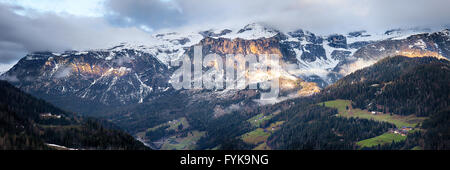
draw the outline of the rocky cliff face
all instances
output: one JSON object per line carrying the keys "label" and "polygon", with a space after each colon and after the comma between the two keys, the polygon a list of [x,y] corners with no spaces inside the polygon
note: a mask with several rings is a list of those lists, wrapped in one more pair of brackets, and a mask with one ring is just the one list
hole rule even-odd
{"label": "rocky cliff face", "polygon": [[220,55],[233,54],[241,54],[245,55],[252,54],[277,54],[282,56],[280,48],[279,37],[264,38],[253,40],[247,40],[238,38],[236,39],[216,38],[207,37],[202,39],[198,45],[202,46],[204,50],[209,53],[215,53]]}
{"label": "rocky cliff face", "polygon": [[412,57],[431,56],[439,58],[444,58],[450,56],[449,50],[448,48],[450,44],[449,30],[445,30],[441,32],[429,33],[413,35],[404,39],[394,39],[386,40],[370,45],[363,47],[354,54],[354,57],[358,58],[369,59],[380,59],[388,56],[401,55]]}
{"label": "rocky cliff face", "polygon": [[[216,53],[220,55],[233,54],[279,54],[282,58],[282,62],[290,67],[289,75],[296,78],[280,82],[287,87],[293,85],[299,88],[297,93],[309,95],[334,82],[347,73],[387,56],[396,55],[449,57],[450,44],[448,29],[440,32],[414,35],[403,39],[398,32],[386,34],[382,36],[371,35],[364,31],[353,32],[346,35],[335,34],[328,36],[320,36],[301,29],[286,33],[256,24],[249,24],[243,28],[235,29],[225,29],[201,31],[197,33],[178,33],[174,32],[154,35],[155,43],[143,46],[133,46],[125,43],[110,49],[98,50],[90,50],[82,52],[70,51],[59,54],[48,52],[38,52],[27,55],[10,70],[1,76],[16,86],[32,94],[45,99],[66,109],[79,112],[91,112],[92,108],[104,108],[117,107],[148,102],[164,95],[169,95],[174,91],[168,81],[176,67],[170,67],[169,62],[178,58],[184,54],[193,54],[193,46],[200,44],[203,48],[203,54]],[[360,59],[363,63],[357,63]]]}
{"label": "rocky cliff face", "polygon": [[[112,106],[115,105],[123,105],[131,103],[141,103],[152,97],[156,97],[169,89],[168,79],[170,72],[167,67],[154,57],[146,53],[140,51],[129,49],[111,50],[104,50],[80,52],[66,52],[62,54],[49,53],[47,52],[30,54],[20,60],[16,66],[2,76],[11,82],[16,86],[28,92],[40,97],[59,103],[61,98],[72,99],[74,103],[78,100]],[[71,103],[68,100],[65,104]]]}
{"label": "rocky cliff face", "polygon": [[450,39],[449,30],[447,29],[442,31],[431,33],[427,33],[412,35],[407,37],[393,38],[376,42],[362,47],[354,53],[352,57],[349,57],[345,60],[340,63],[335,69],[335,71],[343,75],[348,74],[356,70],[370,65],[381,59],[394,56],[399,55],[410,57],[425,57],[425,56],[438,58],[439,59],[449,59],[450,57],[449,46],[450,48]]}

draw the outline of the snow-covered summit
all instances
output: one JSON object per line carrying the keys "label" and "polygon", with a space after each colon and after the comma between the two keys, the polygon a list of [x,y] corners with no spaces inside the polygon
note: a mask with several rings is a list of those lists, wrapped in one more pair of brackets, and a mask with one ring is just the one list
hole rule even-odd
{"label": "snow-covered summit", "polygon": [[273,37],[279,33],[279,31],[269,27],[260,24],[254,23],[238,28],[226,28],[212,29],[200,31],[187,31],[179,30],[168,32],[160,33],[156,33],[152,35],[152,40],[147,44],[125,43],[120,44],[107,49],[108,51],[117,52],[124,50],[132,49],[137,51],[141,51],[152,55],[159,59],[160,61],[169,66],[171,61],[176,60],[184,54],[187,49],[194,45],[199,43],[204,37],[221,38],[234,39],[239,38],[248,40]]}
{"label": "snow-covered summit", "polygon": [[219,37],[233,39],[237,38],[246,39],[251,39],[268,38],[272,37],[279,33],[280,32],[272,28],[255,23],[254,23],[246,25],[244,28],[238,30],[234,30],[227,34],[221,36]]}

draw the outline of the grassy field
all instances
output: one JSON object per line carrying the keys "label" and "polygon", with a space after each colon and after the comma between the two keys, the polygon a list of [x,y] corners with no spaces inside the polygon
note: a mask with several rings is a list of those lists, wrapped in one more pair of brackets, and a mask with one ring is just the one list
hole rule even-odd
{"label": "grassy field", "polygon": [[251,124],[256,127],[260,127],[261,124],[265,121],[270,120],[273,116],[274,115],[269,115],[265,116],[265,115],[261,113],[262,114],[259,114],[253,117],[248,120],[247,121]]}
{"label": "grassy field", "polygon": [[276,122],[271,124],[266,128],[268,131],[272,131],[272,127],[274,132],[276,130],[283,124],[284,124],[285,121],[278,121]]}
{"label": "grassy field", "polygon": [[264,115],[263,113],[257,115],[247,120],[250,123],[254,126],[256,127],[260,127],[261,124],[266,121],[271,119],[272,118],[276,115],[282,112],[279,110],[278,110],[276,111],[275,112],[268,115]]}
{"label": "grassy field", "polygon": [[279,121],[272,123],[268,126],[265,128],[261,128],[261,124],[271,119],[276,115],[282,112],[278,110],[273,113],[269,114],[270,115],[259,114],[247,120],[247,121],[255,127],[257,127],[257,129],[252,131],[245,134],[240,137],[245,143],[257,145],[254,149],[255,150],[270,150],[270,146],[269,148],[266,143],[268,138],[273,132],[277,130],[283,125],[284,121]]}
{"label": "grassy field", "polygon": [[251,144],[258,144],[267,140],[271,133],[269,132],[265,132],[264,129],[260,128],[259,128],[255,130],[247,133],[241,136],[241,139],[245,142]]}
{"label": "grassy field", "polygon": [[423,148],[419,146],[416,146],[411,149],[412,150],[423,150]]}
{"label": "grassy field", "polygon": [[259,144],[264,143],[268,140],[267,139],[273,132],[274,131],[278,130],[280,126],[285,122],[283,121],[277,121],[277,122],[270,124],[267,128],[263,129],[264,128],[258,128],[255,130],[247,133],[241,136],[241,139],[245,142],[251,144],[255,144],[255,145]]}
{"label": "grassy field", "polygon": [[168,121],[169,128],[168,126],[167,130],[174,130],[178,131],[178,127],[181,123],[182,125],[184,130],[185,129],[189,127],[189,123],[188,123],[186,118],[185,117],[181,117],[181,118],[171,121],[170,124]]}
{"label": "grassy field", "polygon": [[268,145],[267,147],[267,143],[265,142],[263,143],[262,143],[253,149],[254,150],[271,150],[271,149]]}
{"label": "grassy field", "polygon": [[195,131],[189,131],[191,132],[187,132],[187,136],[185,137],[180,137],[179,135],[175,135],[170,137],[164,141],[164,143],[161,148],[163,150],[190,150],[195,149],[196,145],[196,143],[201,137],[205,135],[205,132]]}
{"label": "grassy field", "polygon": [[[421,117],[416,117],[415,115],[403,116],[399,115],[381,114],[379,113],[375,115],[372,114],[366,110],[364,110],[352,108],[350,100],[332,100],[334,101],[329,101],[325,102],[325,106],[338,109],[339,115],[339,116],[348,117],[360,118],[367,119],[372,119],[377,121],[381,121],[388,122],[394,124],[399,128],[404,126],[409,127],[415,127],[418,123],[422,122],[422,121],[427,118]],[[318,105],[323,105],[323,103],[319,103]]]}
{"label": "grassy field", "polygon": [[403,136],[399,134],[389,133],[385,133],[381,135],[376,137],[364,140],[357,142],[357,145],[361,147],[361,148],[366,147],[371,147],[379,145],[389,144],[393,142],[392,141],[398,142],[402,141],[406,139],[406,136]]}

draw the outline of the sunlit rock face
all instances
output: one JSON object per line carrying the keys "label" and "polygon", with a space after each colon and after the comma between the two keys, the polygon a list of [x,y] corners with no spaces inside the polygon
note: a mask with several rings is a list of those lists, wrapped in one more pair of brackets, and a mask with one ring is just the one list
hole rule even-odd
{"label": "sunlit rock face", "polygon": [[224,56],[228,54],[240,54],[244,55],[253,54],[257,55],[262,54],[276,54],[282,56],[280,48],[279,38],[275,37],[269,38],[264,38],[253,40],[247,40],[238,38],[234,39],[220,38],[215,38],[207,37],[200,41],[198,45],[202,46],[205,54],[214,53]]}
{"label": "sunlit rock face", "polygon": [[390,57],[400,55],[408,57],[435,57],[439,59],[450,59],[450,39],[449,30],[438,31],[440,32],[417,34],[402,38],[394,38],[377,42],[364,46],[355,52],[352,57],[349,58],[343,62],[342,62],[334,69],[342,75],[347,75],[359,69],[369,66],[377,61],[386,57]]}
{"label": "sunlit rock face", "polygon": [[381,41],[381,42],[369,45],[362,48],[355,52],[354,57],[358,58],[369,59],[379,59],[390,56],[398,55],[402,55],[410,57],[415,57],[430,56],[440,58],[450,58],[450,52],[448,48],[450,45],[450,39],[448,33],[448,29],[443,31],[429,34],[429,33],[414,35],[404,39],[397,39]]}
{"label": "sunlit rock face", "polygon": [[[319,86],[315,83],[307,83],[298,76],[289,73],[289,70],[285,67],[289,64],[297,64],[297,59],[295,54],[291,55],[285,52],[292,49],[283,48],[283,42],[286,38],[279,34],[270,38],[261,38],[252,40],[248,40],[239,38],[233,39],[205,37],[198,45],[202,47],[203,56],[213,53],[218,54],[222,57],[223,62],[225,65],[227,59],[225,56],[230,54],[235,55],[234,59],[239,62],[245,62],[245,55],[254,55],[262,57],[265,54],[274,54],[279,56],[279,63],[272,63],[260,61],[262,65],[267,65],[272,68],[277,68],[266,71],[262,71],[258,70],[254,72],[249,72],[248,67],[245,71],[245,77],[248,84],[257,83],[278,79],[281,92],[286,94],[290,92],[300,96],[308,96],[320,91]],[[193,48],[192,48],[186,52],[191,56],[193,55]],[[310,52],[317,51],[312,49],[311,48]],[[326,59],[325,51],[323,57]]]}
{"label": "sunlit rock face", "polygon": [[316,83],[312,82],[301,82],[300,85],[302,88],[298,91],[298,95],[303,96],[309,96],[320,92],[321,91],[319,87],[318,87]]}
{"label": "sunlit rock face", "polygon": [[404,56],[413,58],[418,57],[434,57],[440,59],[447,59],[438,53],[440,52],[424,50],[416,49],[405,49],[397,52],[396,53],[396,54]]}
{"label": "sunlit rock face", "polygon": [[310,96],[314,94],[318,93],[322,90],[321,89],[317,84],[317,83],[305,81],[299,78],[295,80],[282,78],[280,80],[280,90],[287,95],[290,95],[296,97],[303,97]]}
{"label": "sunlit rock face", "polygon": [[17,81],[11,82],[16,86],[30,93],[47,99],[47,96],[50,102],[56,100],[52,96],[64,97],[75,99],[74,101],[83,100],[106,105],[112,105],[143,102],[147,99],[169,90],[168,78],[171,73],[168,68],[154,57],[146,53],[140,51],[128,49],[115,51],[107,50],[97,50],[82,52],[66,52],[62,54],[50,53],[37,53],[29,54],[21,60],[9,71],[4,75],[17,78]]}
{"label": "sunlit rock face", "polygon": [[[147,44],[132,44],[124,43],[109,49],[99,50],[90,50],[82,52],[70,51],[59,54],[48,52],[38,52],[27,55],[11,69],[0,77],[9,81],[18,87],[32,94],[45,99],[61,107],[72,106],[64,109],[76,111],[80,108],[85,108],[89,111],[88,104],[94,108],[116,106],[120,107],[132,104],[138,104],[156,100],[161,96],[168,96],[181,92],[173,89],[169,81],[177,67],[170,64],[186,54],[192,57],[194,47],[198,45],[202,46],[203,56],[213,53],[219,54],[225,63],[226,55],[231,54],[239,61],[243,60],[238,54],[243,56],[247,55],[276,54],[280,56],[280,62],[276,64],[280,69],[263,72],[245,72],[243,77],[251,83],[262,82],[278,78],[282,95],[309,96],[317,92],[346,75],[361,68],[369,66],[381,59],[388,56],[401,55],[412,57],[433,56],[439,58],[449,58],[450,52],[449,30],[445,30],[433,33],[418,34],[414,33],[402,33],[402,30],[390,31],[383,34],[374,34],[363,31],[357,31],[344,34],[317,35],[311,32],[300,29],[289,32],[284,32],[256,24],[249,24],[242,28],[228,28],[212,29],[195,32],[171,32],[152,35],[154,42]],[[240,100],[258,98],[258,92],[251,90],[234,91],[231,95],[221,91],[209,91],[201,90],[185,92],[191,96],[206,96],[204,100],[211,100],[214,93],[222,100],[221,96],[234,95]],[[250,91],[255,94],[251,97],[243,95],[242,91]],[[217,62],[212,62],[209,67],[218,67]]]}
{"label": "sunlit rock face", "polygon": [[[258,72],[254,72],[251,76],[247,75],[248,73],[246,71],[246,75],[250,80],[252,82],[260,82],[273,79],[274,78],[287,78],[295,80],[298,78],[289,74],[283,67],[290,62],[285,60],[287,55],[282,53],[282,47],[280,46],[281,36],[275,36],[270,38],[262,38],[250,40],[243,39],[239,38],[233,39],[221,38],[217,38],[207,37],[202,40],[196,45],[202,47],[203,56],[210,54],[217,54],[222,57],[222,60],[225,64],[227,59],[226,56],[231,54],[236,56],[232,57],[239,62],[245,62],[245,57],[248,55],[253,55],[261,57],[264,55],[277,55],[279,58],[279,63],[269,63],[269,61],[260,64],[267,65],[271,67],[279,67],[279,68],[265,72],[262,71]],[[187,51],[188,56],[193,56],[193,48]],[[296,60],[294,55],[294,64],[296,64]]]}
{"label": "sunlit rock face", "polygon": [[104,67],[97,65],[93,64],[76,62],[71,64],[71,72],[75,74],[83,75],[102,76],[114,76],[119,77],[123,76],[132,70],[130,69],[132,68],[122,67],[118,68],[110,67]]}

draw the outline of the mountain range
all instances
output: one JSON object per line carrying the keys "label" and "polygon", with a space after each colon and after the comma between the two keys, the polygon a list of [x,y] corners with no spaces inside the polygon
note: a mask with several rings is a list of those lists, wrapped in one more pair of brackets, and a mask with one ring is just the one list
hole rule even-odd
{"label": "mountain range", "polygon": [[[290,32],[285,32],[266,26],[254,23],[240,28],[211,29],[197,32],[172,32],[153,35],[154,43],[142,45],[123,43],[108,49],[102,49],[82,51],[67,51],[62,53],[48,52],[37,52],[28,54],[9,70],[1,75],[2,78],[21,90],[63,109],[85,116],[94,116],[116,125],[153,149],[228,149],[232,148],[252,149],[256,148],[289,149],[354,149],[359,148],[356,142],[381,135],[391,128],[396,128],[392,124],[340,118],[336,119],[328,116],[337,114],[335,110],[313,105],[339,99],[350,100],[353,107],[363,110],[406,116],[431,117],[437,113],[447,109],[449,96],[447,80],[448,74],[448,60],[450,56],[450,35],[448,29],[438,31],[411,29],[394,29],[378,34],[372,34],[365,31],[356,31],[345,34],[317,35],[309,31],[300,29]],[[169,82],[178,67],[170,65],[185,53],[192,57],[193,47],[200,44],[204,56],[211,53],[222,55],[229,54],[280,54],[284,73],[293,79],[280,81],[282,85],[290,84],[294,87],[281,86],[281,95],[278,100],[265,103],[259,100],[260,91],[251,89],[235,90],[175,90]],[[363,134],[361,129],[355,129],[353,136],[330,131],[328,135],[335,134],[343,135],[345,138],[329,137],[334,143],[315,143],[308,138],[285,138],[300,128],[305,128],[304,135],[323,130],[323,122],[336,123],[334,129],[351,128],[358,123],[367,133]],[[256,130],[263,131],[273,131],[262,140],[248,141],[245,135]],[[449,140],[438,140],[446,146],[435,147],[426,143],[414,143],[413,147],[419,145],[424,148],[446,148]],[[412,81],[426,82],[440,73],[443,81],[433,81],[427,84],[417,84]],[[319,122],[317,128],[309,131],[307,120]],[[392,100],[406,94],[405,100]],[[392,56],[403,56],[416,59],[411,60]],[[313,143],[292,143],[299,140]],[[421,95],[433,91],[432,96]],[[317,118],[310,118],[316,113],[320,113]],[[420,93],[411,90],[421,88]],[[422,106],[426,100],[428,106]],[[407,148],[405,144],[397,144]],[[429,72],[434,74],[425,76]]]}

